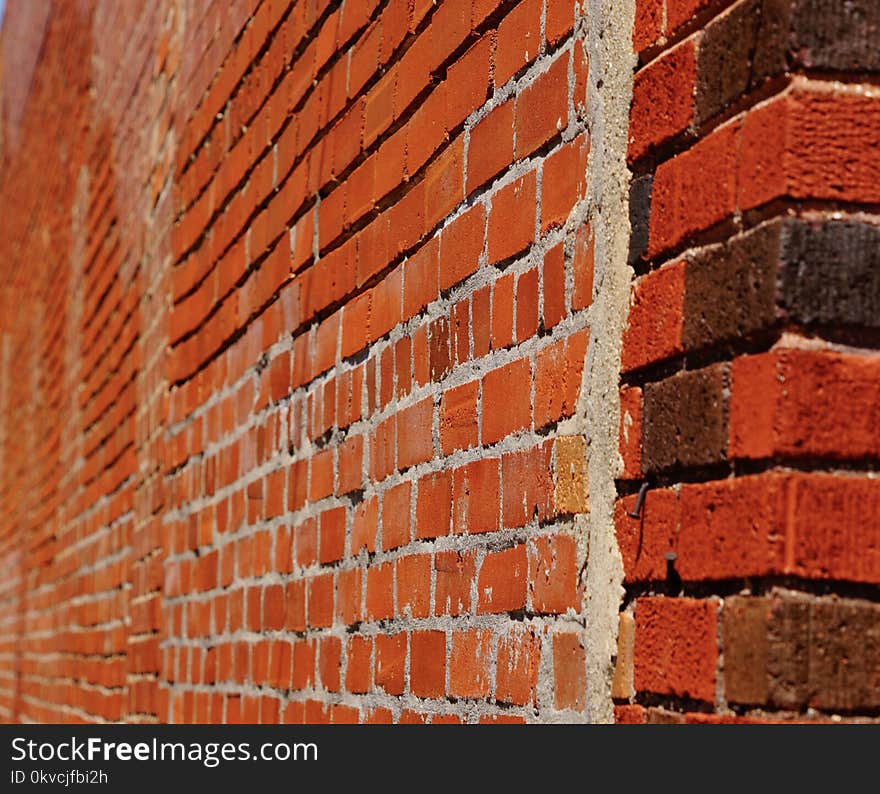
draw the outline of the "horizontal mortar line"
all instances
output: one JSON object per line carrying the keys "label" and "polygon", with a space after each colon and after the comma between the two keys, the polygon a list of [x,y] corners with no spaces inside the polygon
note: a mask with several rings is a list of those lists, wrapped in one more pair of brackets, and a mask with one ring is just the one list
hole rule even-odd
{"label": "horizontal mortar line", "polygon": [[814,216],[837,220],[843,218],[829,218],[826,213],[835,213],[880,225],[880,204],[867,202],[862,203],[827,199],[799,199],[786,196],[772,200],[754,208],[728,216],[709,228],[695,232],[682,241],[653,257],[642,260],[634,266],[638,276],[660,269],[663,265],[693,256],[706,248],[729,242],[730,238],[740,236],[766,223],[777,219],[794,218],[810,219]]}

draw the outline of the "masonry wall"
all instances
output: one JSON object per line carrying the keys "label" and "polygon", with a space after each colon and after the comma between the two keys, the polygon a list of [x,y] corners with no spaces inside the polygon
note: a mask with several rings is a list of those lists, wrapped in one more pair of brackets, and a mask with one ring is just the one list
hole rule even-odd
{"label": "masonry wall", "polygon": [[[723,2],[524,0],[76,3],[10,3],[0,39],[2,99],[0,405],[0,718],[10,721],[481,722],[872,719],[880,706],[878,421],[880,281],[876,250],[880,120],[874,80],[880,20],[873,3],[791,0]],[[630,516],[642,483],[650,485],[636,518]]]}
{"label": "masonry wall", "polygon": [[[630,260],[637,274],[621,362],[621,450],[624,460],[616,522],[628,589],[620,622],[620,659],[614,692],[621,721],[751,721],[872,717],[880,706],[877,585],[880,577],[880,483],[877,479],[880,359],[876,352],[880,305],[877,210],[880,184],[880,99],[876,87],[880,9],[875,2],[741,0],[732,4],[638,0],[633,40],[640,60],[634,83],[628,159],[632,167]],[[637,486],[651,482],[639,520],[631,518]]]}

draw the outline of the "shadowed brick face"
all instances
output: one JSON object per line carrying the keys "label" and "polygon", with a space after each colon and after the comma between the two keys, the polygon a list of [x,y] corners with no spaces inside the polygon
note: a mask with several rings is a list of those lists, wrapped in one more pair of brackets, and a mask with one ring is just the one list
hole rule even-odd
{"label": "shadowed brick face", "polygon": [[[876,182],[880,105],[873,89],[880,33],[877,3],[830,0],[739,0],[733,3],[637,0],[633,45],[641,60],[635,76],[628,154],[632,171],[630,260],[636,271],[622,349],[619,496],[614,519],[628,593],[623,602],[613,693],[618,720],[626,722],[731,722],[877,720],[880,528],[877,518],[878,324],[880,295]],[[641,483],[650,483],[637,518],[632,515]]]}
{"label": "shadowed brick face", "polygon": [[[47,17],[35,3],[10,3],[0,38],[0,203],[0,721],[479,723],[583,721],[614,713],[620,722],[876,720],[880,703],[880,478],[880,220],[880,10],[872,0],[633,0],[634,8],[576,0],[350,0],[114,3],[53,1]],[[608,106],[630,100],[608,75],[630,67],[602,61],[631,10],[635,69],[626,138]],[[608,229],[626,230],[626,206],[606,198],[629,191],[629,245],[609,244]],[[588,607],[608,603],[608,630],[588,634]],[[615,454],[614,380],[620,375],[620,457]],[[623,582],[600,568],[620,551]],[[607,310],[627,314],[621,339]]]}

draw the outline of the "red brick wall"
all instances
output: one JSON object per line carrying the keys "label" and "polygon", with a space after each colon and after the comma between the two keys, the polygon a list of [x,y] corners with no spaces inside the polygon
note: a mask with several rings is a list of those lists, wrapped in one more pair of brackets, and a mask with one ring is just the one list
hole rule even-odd
{"label": "red brick wall", "polygon": [[[524,722],[592,720],[615,714],[620,721],[784,719],[877,714],[878,545],[876,333],[880,294],[873,210],[878,202],[877,100],[868,84],[879,65],[873,4],[796,0],[726,3],[637,0],[631,40],[638,54],[629,126],[630,264],[617,256],[602,235],[628,223],[600,198],[627,178],[606,171],[614,138],[603,115],[608,2],[563,0],[254,0],[162,3],[54,3],[46,25],[31,5],[11,3],[0,41],[2,84],[0,419],[0,718],[11,721]],[[622,593],[616,657],[598,668],[589,659],[616,639],[592,634],[599,586],[612,605]],[[599,413],[618,415],[615,388],[606,396],[594,375],[603,367],[620,379],[620,457],[605,454]],[[24,41],[41,52],[28,92],[6,89]],[[604,310],[627,299],[610,285],[636,275],[623,339]],[[623,558],[624,584],[597,571],[602,554]],[[632,6],[618,2],[612,16],[629,44]],[[612,514],[590,498],[616,485],[620,500]],[[627,517],[646,478],[651,485],[639,519]],[[595,549],[604,525],[620,548]]]}
{"label": "red brick wall", "polygon": [[[615,686],[618,718],[627,721],[736,721],[845,718],[876,715],[880,680],[878,583],[880,579],[880,483],[877,479],[880,359],[875,352],[880,304],[876,217],[880,171],[880,100],[870,84],[878,70],[878,9],[874,2],[740,0],[734,3],[638,0],[633,43],[641,58],[635,78],[630,131],[632,260],[637,273],[623,350],[621,450],[625,463],[616,526],[627,582]],[[631,518],[638,488],[646,477],[651,484],[639,519]]]}

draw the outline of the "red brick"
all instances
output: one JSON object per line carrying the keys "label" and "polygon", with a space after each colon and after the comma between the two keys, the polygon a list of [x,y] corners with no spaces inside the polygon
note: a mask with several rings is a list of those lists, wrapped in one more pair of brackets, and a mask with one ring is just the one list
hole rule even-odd
{"label": "red brick", "polygon": [[527,359],[520,359],[490,372],[483,378],[483,418],[482,439],[484,444],[494,444],[514,432],[529,428],[531,421],[531,362]]}
{"label": "red brick", "polygon": [[530,582],[532,607],[538,613],[561,614],[570,608],[577,611],[578,607],[578,570],[576,545],[573,539],[565,534],[537,538],[530,542]]}
{"label": "red brick", "polygon": [[734,213],[737,203],[737,161],[739,146],[740,122],[733,121],[717,129],[689,150],[658,166],[653,182],[648,253],[653,256],[678,245],[696,232],[712,227]]}
{"label": "red brick", "polygon": [[512,344],[514,329],[513,325],[514,293],[515,282],[513,273],[508,273],[497,280],[493,285],[491,299],[491,333],[490,340],[492,349],[502,349]]}
{"label": "red brick", "polygon": [[640,387],[629,387],[621,390],[620,397],[620,415],[619,448],[623,463],[622,477],[628,479],[635,479],[641,477],[642,398],[642,391]]}
{"label": "red brick", "polygon": [[478,444],[478,426],[477,403],[480,382],[474,381],[448,390],[443,395],[440,407],[440,438],[443,454],[448,455],[458,449],[467,449]]}
{"label": "red brick", "polygon": [[345,687],[347,691],[358,694],[370,691],[372,684],[372,664],[373,642],[371,638],[353,634],[347,641],[347,664],[345,680]]}
{"label": "red brick", "polygon": [[514,625],[498,640],[496,683],[496,699],[501,702],[516,705],[527,705],[535,703],[541,651],[541,640],[533,628]]}
{"label": "red brick", "polygon": [[430,613],[431,587],[431,557],[427,554],[403,556],[396,561],[398,615],[419,618],[427,617]]}
{"label": "red brick", "polygon": [[466,533],[473,534],[495,531],[499,528],[500,498],[499,460],[490,458],[483,458],[454,470],[452,504],[453,530],[456,534]]}
{"label": "red brick", "polygon": [[572,261],[573,277],[573,286],[571,302],[572,311],[587,308],[592,302],[594,262],[594,239],[590,225],[584,225],[578,229],[575,240],[574,256]]}
{"label": "red brick", "polygon": [[478,612],[483,613],[512,612],[524,609],[526,605],[527,585],[527,558],[525,545],[518,545],[506,550],[485,555],[480,570],[478,584]]}
{"label": "red brick", "polygon": [[485,102],[490,85],[490,61],[492,46],[491,34],[487,34],[477,42],[457,61],[448,68],[446,84],[447,88],[446,127],[451,130],[455,129],[475,110]]}
{"label": "red brick", "polygon": [[391,635],[380,634],[375,637],[375,684],[390,695],[399,695],[403,693],[407,648],[407,635],[403,632]]}
{"label": "red brick", "polygon": [[398,428],[398,467],[403,470],[432,459],[434,454],[432,431],[433,421],[433,398],[429,397],[410,407],[399,412],[397,416]]}
{"label": "red brick", "polygon": [[502,85],[538,55],[541,47],[541,0],[524,0],[506,15],[499,26],[494,78],[496,87]]}
{"label": "red brick", "polygon": [[683,328],[685,281],[685,263],[680,261],[665,266],[637,279],[633,287],[633,296],[626,328],[624,332],[621,367],[625,371],[630,371],[683,353]]}
{"label": "red brick", "polygon": [[339,446],[338,475],[339,493],[344,494],[358,490],[362,487],[363,479],[363,436],[350,436]]}
{"label": "red brick", "polygon": [[339,638],[331,636],[322,638],[319,643],[319,673],[321,683],[326,690],[337,693],[341,687],[340,679],[341,659],[341,642]]}
{"label": "red brick", "polygon": [[393,601],[393,591],[394,565],[391,561],[379,564],[375,564],[367,568],[366,618],[373,620],[383,620],[393,617],[394,612]]}
{"label": "red brick", "polygon": [[466,190],[468,196],[481,186],[487,183],[508,167],[514,160],[514,101],[508,101],[495,108],[474,126],[471,132],[468,153],[468,168]]}
{"label": "red brick", "polygon": [[308,623],[310,627],[320,628],[332,625],[334,608],[334,580],[332,572],[313,577],[310,581],[308,587]]}
{"label": "red brick", "polygon": [[589,153],[589,142],[586,135],[582,134],[569,143],[565,144],[545,160],[542,182],[541,214],[541,228],[543,233],[552,228],[564,226],[572,210],[586,195],[587,160]]}
{"label": "red brick", "polygon": [[415,696],[428,698],[439,698],[445,696],[446,660],[446,634],[441,631],[415,631],[411,633],[410,676],[410,689]]}
{"label": "red brick", "polygon": [[476,564],[473,552],[460,553],[455,551],[438,551],[434,558],[434,567],[436,574],[435,603],[435,614],[459,615],[471,610],[471,590],[476,577]]}
{"label": "red brick", "polygon": [[404,267],[404,307],[403,316],[404,320],[414,316],[423,310],[439,296],[439,235],[428,241],[422,248],[407,261]]}
{"label": "red brick", "polygon": [[525,88],[517,99],[516,110],[516,159],[522,159],[530,155],[558,134],[568,126],[568,56],[562,53],[551,65],[547,71],[535,78],[534,82]]}
{"label": "red brick", "polygon": [[533,268],[519,275],[516,282],[516,339],[518,343],[535,335],[538,331],[539,313],[539,276],[537,268]]}
{"label": "red brick", "polygon": [[548,442],[534,448],[506,453],[502,457],[503,523],[506,528],[522,527],[535,517],[540,522],[553,514],[553,494],[554,488],[551,465],[552,445]]}
{"label": "red brick", "polygon": [[549,330],[556,326],[566,315],[565,276],[564,244],[560,243],[547,251],[544,257],[542,273],[543,300],[542,323],[545,329]]}
{"label": "red brick", "polygon": [[492,684],[491,667],[493,659],[493,639],[491,630],[472,629],[465,632],[453,632],[449,663],[450,673],[449,693],[454,696],[465,698],[485,698],[489,696]]}
{"label": "red brick", "polygon": [[876,407],[880,402],[880,357],[794,350],[784,350],[736,359],[732,368],[729,430],[730,434],[729,453],[732,457],[758,459],[776,456],[798,457],[807,456],[840,459],[880,458],[880,439],[876,431]]}
{"label": "red brick", "polygon": [[553,658],[555,705],[557,709],[572,709],[576,711],[583,711],[586,701],[586,658],[583,636],[575,633],[556,633],[553,637]]}
{"label": "red brick", "polygon": [[664,0],[636,0],[636,7],[633,34],[633,46],[636,52],[640,53],[648,47],[658,42],[663,32]]}
{"label": "red brick", "polygon": [[536,178],[533,170],[493,194],[488,230],[488,262],[492,264],[514,257],[528,248],[535,238]]}
{"label": "red brick", "polygon": [[410,539],[411,493],[411,483],[407,481],[389,489],[383,496],[382,511],[382,549],[389,550],[408,543]]}
{"label": "red brick", "polygon": [[659,58],[637,73],[634,81],[627,157],[630,162],[636,161],[651,149],[664,143],[688,129],[694,121],[694,113],[696,73],[696,55],[694,39],[688,39]]}
{"label": "red brick", "polygon": [[588,331],[585,330],[572,335],[540,351],[536,359],[534,418],[536,427],[542,427],[570,416],[574,414],[581,388],[588,341]]}
{"label": "red brick", "polygon": [[711,702],[715,700],[717,650],[717,603],[712,600],[698,600],[687,598],[667,598],[645,597],[637,601],[635,615],[636,625],[634,663],[635,687],[637,691],[691,698]]}
{"label": "red brick", "polygon": [[418,483],[418,490],[416,504],[416,537],[421,539],[439,537],[450,533],[450,513],[452,481],[451,472],[447,471],[440,471],[421,478]]}
{"label": "red brick", "polygon": [[376,550],[376,541],[378,525],[378,497],[373,496],[357,505],[354,511],[352,524],[351,553],[356,556],[362,548],[372,553]]}
{"label": "red brick", "polygon": [[324,511],[321,515],[320,522],[319,560],[322,564],[340,560],[344,554],[346,527],[346,511],[344,507]]}
{"label": "red brick", "polygon": [[479,267],[479,258],[484,246],[486,222],[485,210],[482,204],[477,204],[458,217],[442,231],[440,241],[440,290],[447,290],[476,272]]}

